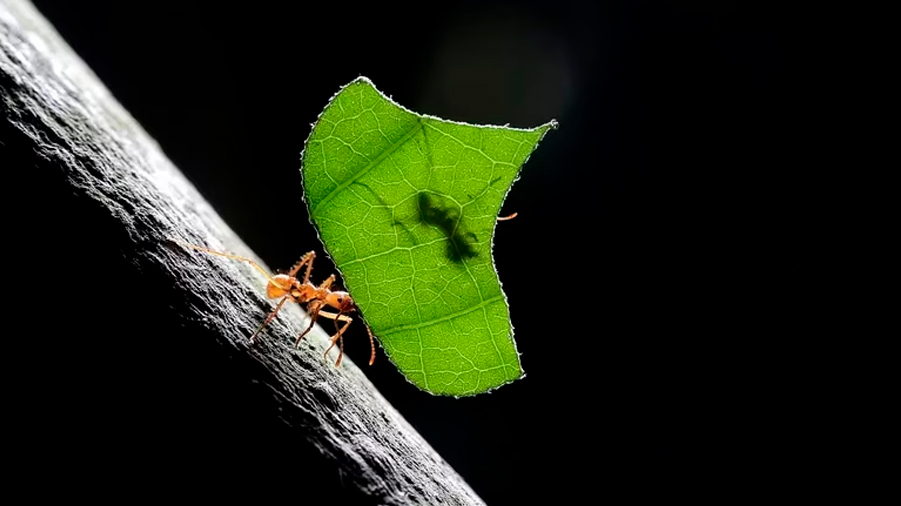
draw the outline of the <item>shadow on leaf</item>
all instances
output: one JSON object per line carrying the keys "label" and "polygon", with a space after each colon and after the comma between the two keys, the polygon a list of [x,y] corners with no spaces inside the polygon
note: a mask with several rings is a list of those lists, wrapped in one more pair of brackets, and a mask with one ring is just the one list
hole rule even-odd
{"label": "shadow on leaf", "polygon": [[443,207],[438,204],[435,199],[425,192],[420,192],[417,197],[417,201],[419,213],[419,220],[424,224],[437,228],[447,237],[447,258],[456,263],[461,263],[465,260],[476,257],[477,253],[472,244],[477,241],[477,237],[471,232],[466,232],[462,225],[459,211],[453,207]]}

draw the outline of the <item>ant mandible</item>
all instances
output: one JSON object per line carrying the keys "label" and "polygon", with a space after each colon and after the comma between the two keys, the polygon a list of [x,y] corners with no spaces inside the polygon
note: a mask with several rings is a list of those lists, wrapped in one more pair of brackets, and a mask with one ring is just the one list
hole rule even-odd
{"label": "ant mandible", "polygon": [[[285,274],[271,275],[256,262],[248,258],[177,241],[173,241],[184,246],[208,253],[247,262],[268,278],[266,290],[267,296],[272,299],[281,298],[274,309],[251,337],[251,342],[255,342],[256,338],[267,324],[273,320],[278,312],[288,300],[301,304],[307,304],[307,312],[310,318],[309,326],[298,336],[294,347],[299,346],[300,342],[312,328],[317,319],[321,316],[335,321],[337,333],[330,338],[330,345],[322,357],[327,356],[330,350],[339,342],[339,354],[335,365],[336,369],[340,364],[343,356],[343,334],[353,320],[347,313],[357,311],[356,306],[351,296],[345,291],[332,291],[330,288],[335,279],[334,273],[317,287],[309,282],[315,251],[308,252]],[[371,354],[369,365],[373,364],[376,354],[372,331],[364,321],[371,345]],[[303,280],[298,279],[297,275],[302,267],[306,267]],[[322,310],[327,305],[339,311],[335,313]],[[340,329],[338,321],[345,323]]]}

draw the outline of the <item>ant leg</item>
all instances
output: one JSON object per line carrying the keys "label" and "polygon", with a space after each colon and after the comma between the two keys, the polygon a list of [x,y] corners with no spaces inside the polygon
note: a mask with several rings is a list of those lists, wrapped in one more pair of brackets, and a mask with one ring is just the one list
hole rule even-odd
{"label": "ant leg", "polygon": [[313,261],[316,255],[314,251],[310,251],[303,256],[300,261],[294,265],[290,271],[289,270],[288,276],[295,277],[301,268],[305,265],[307,266],[305,273],[304,279],[304,283],[308,283],[311,272]]}
{"label": "ant leg", "polygon": [[499,217],[498,216],[497,221],[505,221],[510,220],[516,217],[517,217],[518,213],[516,212],[515,212],[510,215],[503,217]]}
{"label": "ant leg", "polygon": [[295,348],[299,347],[301,341],[311,330],[316,321],[320,315],[320,310],[322,306],[322,303],[318,301],[312,301],[308,307],[308,314],[310,318],[310,322],[307,328],[300,334],[296,340],[295,344]]}
{"label": "ant leg", "polygon": [[335,280],[335,276],[336,275],[332,274],[326,280],[322,282],[318,288],[321,289],[319,290],[326,289],[327,290],[331,288],[331,286]]}
{"label": "ant leg", "polygon": [[[340,332],[331,338],[331,343],[329,347],[325,352],[323,356],[325,358],[330,350],[335,346],[336,342],[340,342],[339,350],[339,354],[335,364],[335,368],[339,367],[343,357],[343,334],[344,333]],[[351,323],[347,322],[342,329],[342,331]]]}
{"label": "ant leg", "polygon": [[[321,310],[320,315],[327,318],[335,320],[337,330],[337,321],[342,321],[347,322],[343,329],[338,331],[342,334],[352,320],[350,317]],[[376,351],[374,343],[374,337],[372,332],[368,325],[364,323],[369,337],[371,348],[371,355],[369,365],[373,364],[376,357]]]}
{"label": "ant leg", "polygon": [[254,343],[256,338],[266,325],[272,321],[285,302],[289,299],[289,296],[284,296],[279,302],[275,308],[268,316],[262,324],[251,337],[250,341]]}
{"label": "ant leg", "polygon": [[[339,366],[343,356],[343,334],[351,323],[352,323],[353,319],[340,313],[337,314],[325,311],[321,311],[322,316],[329,318],[334,320],[337,332],[331,339],[331,344],[324,354],[324,358],[335,345],[337,341],[340,343],[339,350],[339,355],[335,365],[335,368]],[[342,321],[346,323],[340,328],[338,328],[338,321]]]}
{"label": "ant leg", "polygon": [[[334,346],[336,339],[340,343],[339,348],[339,354],[335,364],[335,368],[339,367],[343,357],[343,350],[344,346],[343,341],[343,337],[340,333],[332,338],[332,344],[326,352],[324,356],[325,357],[330,349]],[[349,323],[344,325],[345,327],[350,324]]]}
{"label": "ant leg", "polygon": [[321,310],[319,315],[332,320],[344,322],[349,322],[353,321],[353,318],[344,314]]}

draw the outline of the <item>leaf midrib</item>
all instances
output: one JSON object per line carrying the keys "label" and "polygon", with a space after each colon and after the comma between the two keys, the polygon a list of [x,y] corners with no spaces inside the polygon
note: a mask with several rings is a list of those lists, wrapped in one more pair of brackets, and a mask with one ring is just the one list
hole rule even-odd
{"label": "leaf midrib", "polygon": [[407,131],[392,145],[359,171],[340,184],[331,192],[322,199],[313,210],[312,215],[314,216],[318,215],[318,211],[330,201],[336,195],[359,179],[386,158],[395,152],[423,127],[423,117],[417,117],[416,123]]}

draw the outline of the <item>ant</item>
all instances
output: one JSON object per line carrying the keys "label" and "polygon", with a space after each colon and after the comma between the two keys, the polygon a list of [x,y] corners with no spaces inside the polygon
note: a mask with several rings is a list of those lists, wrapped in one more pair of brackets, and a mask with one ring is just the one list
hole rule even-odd
{"label": "ant", "polygon": [[[331,275],[317,287],[309,281],[313,263],[316,256],[315,251],[308,252],[285,274],[270,275],[256,262],[248,258],[177,241],[172,241],[184,246],[208,253],[247,262],[268,278],[266,289],[267,297],[273,299],[281,297],[275,308],[251,337],[251,343],[255,342],[256,338],[267,324],[271,322],[287,300],[302,304],[307,304],[307,310],[310,320],[308,327],[299,335],[294,346],[298,347],[301,341],[312,328],[319,316],[334,320],[337,333],[331,337],[330,345],[322,357],[326,357],[335,344],[339,342],[339,354],[335,365],[336,369],[340,364],[343,356],[343,334],[354,319],[345,314],[358,310],[349,293],[342,291],[331,291],[331,286],[335,279],[335,274]],[[364,321],[371,345],[371,354],[369,365],[373,364],[376,354],[372,331]],[[303,279],[298,279],[297,275],[302,267],[306,267]],[[326,305],[338,310],[337,313],[322,310]],[[339,329],[339,322],[345,322]]]}

